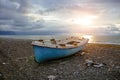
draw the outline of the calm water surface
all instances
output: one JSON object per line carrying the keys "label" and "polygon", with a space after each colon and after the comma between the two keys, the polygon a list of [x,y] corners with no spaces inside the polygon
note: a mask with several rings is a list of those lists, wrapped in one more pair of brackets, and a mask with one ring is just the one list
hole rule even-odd
{"label": "calm water surface", "polygon": [[[8,38],[21,39],[29,39],[33,40],[44,39],[49,39],[53,38],[58,39],[63,39],[70,36],[74,36],[72,35],[0,35],[0,37],[4,38]],[[89,41],[89,43],[94,43],[107,44],[113,44],[120,45],[120,36],[92,36]],[[77,36],[79,35],[74,35]]]}

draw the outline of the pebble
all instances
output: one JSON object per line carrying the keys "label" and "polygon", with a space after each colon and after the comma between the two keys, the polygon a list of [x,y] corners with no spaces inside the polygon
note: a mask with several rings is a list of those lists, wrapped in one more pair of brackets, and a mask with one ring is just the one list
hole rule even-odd
{"label": "pebble", "polygon": [[120,66],[117,66],[114,68],[119,69],[120,69]]}
{"label": "pebble", "polygon": [[1,63],[5,65],[6,63],[5,62]]}
{"label": "pebble", "polygon": [[53,75],[49,75],[48,78],[49,80],[53,80],[57,77]]}
{"label": "pebble", "polygon": [[81,55],[84,55],[85,53],[86,52],[82,52]]}
{"label": "pebble", "polygon": [[106,65],[105,63],[96,63],[91,60],[87,59],[84,61],[86,61],[86,65],[89,67],[90,66],[98,68],[102,67]]}
{"label": "pebble", "polygon": [[82,56],[87,53],[85,52],[80,52],[74,55],[77,56]]}
{"label": "pebble", "polygon": [[93,61],[88,59],[85,60],[87,66],[91,66],[93,63]]}
{"label": "pebble", "polygon": [[98,67],[103,67],[105,65],[102,63],[99,64],[99,63],[96,64],[94,64],[93,67],[100,68]]}
{"label": "pebble", "polygon": [[0,80],[4,80],[4,76],[0,71]]}

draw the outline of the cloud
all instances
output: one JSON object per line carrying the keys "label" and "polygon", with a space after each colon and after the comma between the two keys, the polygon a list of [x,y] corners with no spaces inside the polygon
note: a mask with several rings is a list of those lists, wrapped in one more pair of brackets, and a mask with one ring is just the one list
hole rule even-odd
{"label": "cloud", "polygon": [[[73,5],[75,2],[75,5],[77,0],[41,0],[37,1],[32,1],[39,5],[43,5],[42,6],[47,9],[49,8],[49,9],[63,6],[69,5]],[[73,4],[73,2],[74,2],[74,3]]]}
{"label": "cloud", "polygon": [[116,3],[120,3],[120,0],[89,0],[96,3],[112,3],[112,4]]}
{"label": "cloud", "polygon": [[106,28],[110,31],[119,31],[120,29],[114,25],[110,25]]}
{"label": "cloud", "polygon": [[96,34],[103,34],[112,35],[116,35],[114,34],[120,35],[120,25],[119,27],[117,23],[116,25],[114,24],[108,24],[110,25],[105,25],[94,28],[93,28],[91,32],[95,33]]}
{"label": "cloud", "polygon": [[4,29],[8,30],[19,31],[24,30],[24,31],[28,30],[32,30],[33,28],[37,28],[37,26],[41,27],[41,28],[44,26],[40,26],[44,23],[43,22],[39,22],[42,20],[36,21],[32,20],[31,17],[26,16],[26,14],[31,13],[32,10],[30,9],[34,9],[33,8],[30,2],[28,1],[30,0],[0,0],[0,30],[6,30]]}
{"label": "cloud", "polygon": [[[18,8],[19,6],[19,4],[15,2],[13,2],[9,0],[0,0],[0,9],[7,9],[14,10]],[[8,3],[7,5],[5,4]]]}
{"label": "cloud", "polygon": [[103,25],[91,27],[92,28],[82,27],[78,26],[78,27],[72,29],[71,32],[73,33],[78,32],[76,33],[81,33],[95,35],[120,35],[120,25],[119,24],[113,25],[115,24],[110,24],[108,25]]}
{"label": "cloud", "polygon": [[[98,25],[98,28],[92,28],[88,30],[89,33],[94,31],[95,34],[95,30],[96,31],[100,32],[100,30],[99,29],[103,30],[101,32],[106,33],[108,34],[111,33],[119,33],[120,29],[114,24],[119,23],[120,23],[119,17],[120,19],[120,13],[119,9],[120,5],[120,0],[0,0],[0,30],[21,31],[49,31],[47,32],[53,31],[51,32],[56,31],[67,32],[72,31],[72,27],[74,27],[80,31],[78,32],[83,32],[87,29],[81,27],[77,27],[70,24],[70,22],[66,22],[70,19],[81,16],[90,15],[96,15],[100,17],[97,24],[104,25],[105,25],[105,28],[102,27]],[[111,23],[113,24],[111,25],[107,25]],[[115,7],[112,6],[114,5]],[[80,30],[83,29],[85,30]]]}
{"label": "cloud", "polygon": [[106,31],[111,33],[112,34],[120,34],[120,25],[119,27],[115,25],[110,25],[108,26]]}

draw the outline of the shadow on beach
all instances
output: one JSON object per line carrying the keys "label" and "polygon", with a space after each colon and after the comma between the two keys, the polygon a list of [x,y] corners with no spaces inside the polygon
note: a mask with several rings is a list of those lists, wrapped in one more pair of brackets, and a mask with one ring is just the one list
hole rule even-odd
{"label": "shadow on beach", "polygon": [[[68,57],[55,60],[48,61],[40,64],[35,62],[34,59],[34,55],[33,50],[31,44],[31,40],[27,40],[9,39],[5,39],[1,38],[0,41],[0,80],[41,80],[120,80],[120,46],[118,45],[97,44],[87,44],[85,48],[81,51],[77,53],[74,55]],[[94,61],[96,63],[104,63],[107,65],[98,68],[96,67],[89,66],[89,67],[84,64],[86,64],[85,61],[86,59]],[[80,54],[84,52],[84,54]]]}

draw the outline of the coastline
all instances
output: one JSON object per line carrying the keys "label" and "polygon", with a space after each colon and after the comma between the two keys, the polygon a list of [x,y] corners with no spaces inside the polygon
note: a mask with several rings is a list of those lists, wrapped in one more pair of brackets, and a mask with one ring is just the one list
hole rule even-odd
{"label": "coastline", "polygon": [[[56,60],[54,60],[39,64],[34,61],[34,57],[33,50],[31,45],[31,41],[33,40],[14,39],[6,38],[0,38],[0,74],[2,74],[4,79],[7,80],[22,80],[20,79],[27,80],[44,80],[48,79],[49,76],[53,76],[56,78],[53,80],[119,80],[120,78],[120,45],[105,44],[101,44],[91,43],[87,44],[85,48],[81,51],[72,56]],[[104,63],[107,65],[100,68],[98,68],[90,67],[86,68],[85,61],[87,59],[89,59],[99,63]],[[81,55],[82,52],[86,53],[83,55]],[[0,80],[3,78],[1,77],[0,77]]]}

